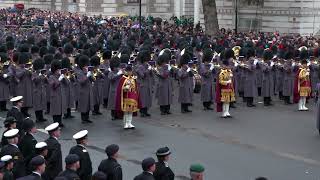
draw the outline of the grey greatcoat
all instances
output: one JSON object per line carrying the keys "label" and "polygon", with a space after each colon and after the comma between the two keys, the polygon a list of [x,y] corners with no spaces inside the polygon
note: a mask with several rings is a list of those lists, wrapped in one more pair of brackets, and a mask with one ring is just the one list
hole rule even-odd
{"label": "grey greatcoat", "polygon": [[24,100],[23,106],[26,107],[32,107],[33,103],[32,100],[33,92],[32,88],[33,90],[32,76],[32,72],[21,67],[16,69],[16,77],[18,78],[17,93],[18,96],[23,96],[23,102]]}
{"label": "grey greatcoat", "polygon": [[315,93],[316,91],[316,86],[319,81],[320,81],[318,75],[319,69],[319,65],[317,64],[311,64],[309,65],[310,73],[310,77],[311,83],[312,93]]}
{"label": "grey greatcoat", "polygon": [[73,83],[74,92],[73,90],[74,94],[74,101],[77,102],[78,102],[79,98],[80,98],[79,95],[79,88],[80,88],[77,76],[77,74],[82,70],[78,67],[74,67],[74,73],[76,77],[75,76],[75,81]]}
{"label": "grey greatcoat", "polygon": [[282,92],[283,86],[284,70],[283,67],[276,65],[275,66],[275,74],[276,78],[275,87],[276,93],[279,93],[281,90]]}
{"label": "grey greatcoat", "polygon": [[74,106],[74,94],[73,83],[75,80],[74,76],[69,79],[65,78],[63,79],[61,84],[62,88],[62,91],[64,91],[66,99],[66,108],[73,108]]}
{"label": "grey greatcoat", "polygon": [[214,79],[213,78],[213,73],[211,69],[210,71],[210,64],[201,64],[199,70],[199,72],[201,76],[201,93],[200,91],[201,97],[201,101],[204,102],[212,102],[214,99],[213,87],[213,83]]}
{"label": "grey greatcoat", "polygon": [[[10,76],[11,76],[7,69],[6,69],[1,73],[0,74],[0,101],[7,101],[9,99],[10,95],[9,88]],[[8,76],[6,77],[2,76],[5,74]]]}
{"label": "grey greatcoat", "polygon": [[258,65],[256,70],[257,88],[262,88],[263,86],[263,71],[262,67]]}
{"label": "grey greatcoat", "polygon": [[98,74],[95,81],[93,85],[93,103],[94,105],[98,105],[103,104],[104,94],[104,88],[105,80],[106,76],[102,72]]}
{"label": "grey greatcoat", "polygon": [[77,80],[79,84],[79,92],[78,107],[78,111],[82,113],[85,113],[91,111],[89,110],[93,110],[93,93],[92,80],[91,76],[89,79],[87,76],[83,71],[77,71]]}
{"label": "grey greatcoat", "polygon": [[158,79],[158,82],[155,95],[158,101],[158,105],[163,106],[172,104],[173,94],[173,84],[171,75],[169,70],[168,69],[168,65],[164,65],[160,67],[159,66],[157,75]]}
{"label": "grey greatcoat", "polygon": [[284,64],[284,72],[283,76],[284,74],[283,81],[283,86],[282,93],[283,91],[283,96],[293,96],[294,85],[294,81],[295,75],[294,68],[291,63],[288,63]]}
{"label": "grey greatcoat", "polygon": [[177,74],[179,81],[179,93],[178,102],[181,103],[185,103],[189,104],[192,103],[193,95],[193,75],[191,71],[189,72],[188,73],[186,68],[180,68]]}
{"label": "grey greatcoat", "polygon": [[9,87],[10,95],[14,97],[17,96],[17,88],[18,80],[16,76],[16,69],[17,69],[16,65],[11,65],[13,64],[9,65],[8,70],[8,74],[10,82],[9,83]]}
{"label": "grey greatcoat", "polygon": [[108,75],[110,71],[109,67],[110,68],[108,64],[103,64],[102,63],[101,68],[105,68],[104,69],[103,73],[105,77],[104,79],[103,86],[103,97],[104,99],[108,99],[109,94],[110,82],[110,78],[109,80]]}
{"label": "grey greatcoat", "polygon": [[123,75],[122,74],[118,75],[118,70],[113,70],[115,71],[110,71],[108,75],[109,80],[110,84],[108,99],[108,104],[107,109],[110,110],[116,110],[116,102],[117,90],[119,83],[120,80]]}
{"label": "grey greatcoat", "polygon": [[54,74],[49,77],[50,96],[50,115],[62,115],[66,113],[66,97],[65,93],[62,89],[62,83],[63,82],[59,81],[59,75],[54,75]]}
{"label": "grey greatcoat", "polygon": [[[51,88],[48,83],[45,84],[46,94],[46,98],[47,102],[50,102],[50,90]],[[50,78],[51,73],[52,72],[48,70],[50,70],[50,65],[45,65],[45,68],[47,73],[46,73],[48,78],[49,76]]]}
{"label": "grey greatcoat", "polygon": [[45,110],[46,108],[47,99],[46,94],[46,84],[48,84],[48,82],[47,78],[42,75],[38,74],[41,72],[39,71],[35,71],[37,72],[33,72],[32,76],[33,86],[33,109],[34,111],[38,111]]}
{"label": "grey greatcoat", "polygon": [[149,70],[148,68],[148,64],[139,64],[136,69],[137,79],[138,88],[139,94],[139,101],[142,109],[143,108],[150,108],[152,105],[152,89],[153,75],[152,70]]}
{"label": "grey greatcoat", "polygon": [[272,70],[273,72],[273,67],[269,65],[265,64],[260,64],[262,65],[259,65],[261,69],[262,73],[261,94],[262,97],[272,97],[274,94],[274,86],[273,75]]}
{"label": "grey greatcoat", "polygon": [[257,91],[256,74],[256,65],[252,64],[254,63],[252,62],[248,65],[249,66],[244,68],[244,74],[243,72],[244,78],[244,97],[256,97],[257,95]]}

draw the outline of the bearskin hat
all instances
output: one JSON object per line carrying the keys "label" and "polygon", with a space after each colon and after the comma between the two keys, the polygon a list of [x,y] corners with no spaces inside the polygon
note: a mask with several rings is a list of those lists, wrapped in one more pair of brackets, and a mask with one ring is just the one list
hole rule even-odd
{"label": "bearskin hat", "polygon": [[46,54],[46,56],[45,54],[43,58],[45,63],[46,64],[48,65],[51,64],[54,59],[53,55],[51,54]]}
{"label": "bearskin hat", "polygon": [[51,72],[54,73],[58,70],[61,69],[61,62],[58,60],[53,60],[51,64]]}
{"label": "bearskin hat", "polygon": [[14,42],[13,41],[10,41],[6,42],[7,51],[8,50],[13,50],[14,48]]}
{"label": "bearskin hat", "polygon": [[26,52],[21,52],[19,56],[19,62],[17,63],[21,64],[25,64],[28,63],[31,58],[31,54]]}
{"label": "bearskin hat", "polygon": [[67,68],[65,69],[71,69],[71,66],[70,59],[66,57],[62,59],[61,62],[61,68],[63,69]]}
{"label": "bearskin hat", "polygon": [[111,59],[112,55],[112,51],[109,50],[105,50],[102,55],[102,58],[105,59]]}
{"label": "bearskin hat", "polygon": [[35,45],[31,47],[31,52],[32,54],[37,53],[39,53],[39,47]]}
{"label": "bearskin hat", "polygon": [[263,53],[263,59],[267,61],[267,60],[271,60],[273,58],[273,54],[271,50],[265,50]]}
{"label": "bearskin hat", "polygon": [[21,44],[19,47],[19,52],[29,52],[30,47],[28,46],[30,45],[25,44]]}
{"label": "bearskin hat", "polygon": [[79,64],[78,64],[81,69],[86,66],[88,66],[90,61],[89,62],[89,57],[85,55],[83,55],[79,57]]}
{"label": "bearskin hat", "polygon": [[100,58],[97,56],[92,56],[90,59],[90,65],[93,66],[99,66],[100,64]]}
{"label": "bearskin hat", "polygon": [[208,48],[204,50],[203,53],[202,61],[205,62],[211,62],[211,61],[213,57],[213,51],[210,49]]}
{"label": "bearskin hat", "polygon": [[111,69],[119,67],[121,62],[119,57],[116,56],[114,57],[110,60],[110,67]]}
{"label": "bearskin hat", "polygon": [[121,54],[120,61],[121,63],[128,64],[130,57],[128,54]]}
{"label": "bearskin hat", "polygon": [[226,49],[224,52],[224,59],[227,59],[234,58],[234,51],[233,50],[229,48],[230,49]]}
{"label": "bearskin hat", "polygon": [[73,52],[74,47],[73,46],[71,43],[68,43],[64,45],[64,49],[63,50],[65,54],[72,54]]}
{"label": "bearskin hat", "polygon": [[35,71],[43,69],[45,64],[43,59],[41,58],[39,58],[33,61],[33,68]]}

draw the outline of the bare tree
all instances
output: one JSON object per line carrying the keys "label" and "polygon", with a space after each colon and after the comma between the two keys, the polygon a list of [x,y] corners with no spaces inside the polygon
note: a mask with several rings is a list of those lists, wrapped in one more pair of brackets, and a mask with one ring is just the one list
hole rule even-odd
{"label": "bare tree", "polygon": [[209,35],[213,36],[217,35],[219,31],[219,27],[217,13],[216,4],[216,0],[202,0],[203,10],[204,17],[205,31],[207,35]]}

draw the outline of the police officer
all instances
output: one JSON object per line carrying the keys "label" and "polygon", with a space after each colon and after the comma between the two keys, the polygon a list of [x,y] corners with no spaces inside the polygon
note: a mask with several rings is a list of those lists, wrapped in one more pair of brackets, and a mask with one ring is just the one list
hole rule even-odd
{"label": "police officer", "polygon": [[91,179],[92,171],[92,163],[88,152],[85,146],[86,146],[88,141],[87,134],[88,136],[88,131],[86,130],[82,130],[74,135],[73,138],[74,139],[76,140],[77,144],[77,145],[71,148],[69,154],[75,154],[79,156],[80,166],[80,167],[77,171],[78,174],[81,179],[82,180],[89,180]]}
{"label": "police officer", "polygon": [[156,168],[155,161],[153,158],[150,157],[145,159],[142,162],[142,166],[143,172],[134,178],[134,180],[155,180],[154,176],[153,175],[154,172]]}
{"label": "police officer", "polygon": [[108,157],[108,159],[103,160],[100,164],[98,168],[98,170],[103,172],[107,175],[107,179],[110,180],[122,180],[122,170],[121,166],[117,161],[118,156],[119,146],[115,144],[113,144],[106,147],[105,151]]}
{"label": "police officer", "polygon": [[2,157],[1,156],[1,161],[5,163],[3,170],[3,179],[6,180],[14,180],[14,177],[12,171],[14,165],[13,160],[11,155],[6,155]]}
{"label": "police officer", "polygon": [[204,179],[204,175],[203,173],[205,169],[201,164],[192,164],[190,167],[190,174],[191,180],[202,180]]}
{"label": "police officer", "polygon": [[45,172],[48,177],[50,180],[55,178],[62,170],[62,157],[61,146],[59,142],[58,143],[58,138],[59,138],[61,134],[59,126],[59,123],[53,123],[46,127],[45,130],[48,131],[48,132],[50,136],[45,142],[47,143],[48,147],[47,165],[46,172]]}
{"label": "police officer", "polygon": [[[37,144],[37,140],[34,138],[33,134],[36,133],[37,130],[34,122],[30,119],[26,119],[24,122],[24,129],[26,133],[25,136],[23,136],[18,145],[20,150],[24,157],[25,163],[25,167],[28,167],[31,160],[35,155],[35,145]],[[31,169],[30,168],[26,168],[27,170],[27,174],[31,173]]]}
{"label": "police officer", "polygon": [[157,180],[174,180],[175,175],[168,165],[168,163],[169,157],[171,153],[169,148],[167,147],[161,147],[163,148],[159,148],[156,153],[158,160],[158,161],[156,164],[156,169],[154,173],[154,178]]}
{"label": "police officer", "polygon": [[46,166],[44,157],[39,156],[35,156],[37,157],[32,158],[30,162],[31,170],[32,168],[32,172],[30,175],[17,179],[20,180],[40,180],[42,179],[42,175],[45,171]]}
{"label": "police officer", "polygon": [[22,177],[25,175],[25,169],[24,158],[18,147],[19,137],[18,139],[19,134],[19,130],[17,129],[12,129],[8,131],[3,135],[7,138],[8,142],[8,145],[5,146],[1,149],[0,156],[8,155],[12,155],[14,164],[13,168],[13,172],[15,179]]}
{"label": "police officer", "polygon": [[80,178],[77,173],[77,170],[80,168],[80,164],[78,155],[74,154],[70,154],[66,156],[65,160],[66,166],[66,170],[65,170],[58,175],[58,177],[64,177],[69,180],[80,180]]}
{"label": "police officer", "polygon": [[2,135],[1,143],[1,147],[2,147],[8,144],[8,142],[6,138],[4,137],[4,133],[11,129],[15,129],[16,127],[16,119],[13,117],[7,117],[5,121],[4,122],[4,127],[6,128]]}

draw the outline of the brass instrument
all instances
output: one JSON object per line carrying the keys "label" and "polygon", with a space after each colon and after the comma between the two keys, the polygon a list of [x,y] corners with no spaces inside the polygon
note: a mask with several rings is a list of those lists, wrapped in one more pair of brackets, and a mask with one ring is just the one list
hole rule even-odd
{"label": "brass instrument", "polygon": [[238,57],[239,57],[241,48],[240,46],[234,46],[232,49],[234,53],[235,56]]}

